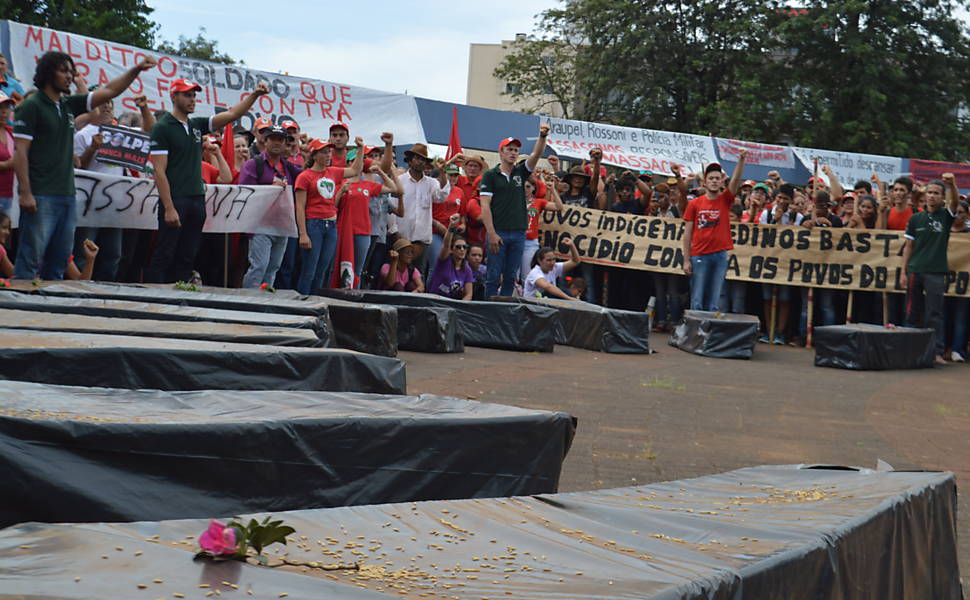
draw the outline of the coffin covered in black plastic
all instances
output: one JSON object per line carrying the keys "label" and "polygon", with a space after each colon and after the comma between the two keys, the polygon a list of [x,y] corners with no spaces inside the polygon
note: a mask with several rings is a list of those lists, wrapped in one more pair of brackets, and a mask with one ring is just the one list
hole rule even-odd
{"label": "coffin covered in black plastic", "polygon": [[56,386],[0,381],[0,477],[5,491],[0,496],[0,527],[24,521],[120,521],[192,518],[269,510],[312,508],[432,499],[472,498],[556,492],[561,466],[574,434],[574,419],[568,414],[426,395],[421,397],[327,392],[255,392],[223,391],[171,392]]}
{"label": "coffin covered in black plastic", "polygon": [[306,347],[324,347],[323,343],[311,329],[207,322],[162,321],[64,314],[53,315],[44,312],[0,309],[0,322],[4,327],[45,331],[72,333],[87,333],[202,340],[208,341]]}
{"label": "coffin covered in black plastic", "polygon": [[93,298],[77,298],[23,293],[19,291],[0,290],[0,308],[37,312],[166,321],[206,322],[309,329],[314,331],[324,346],[333,346],[333,333],[329,314],[318,316],[214,309],[147,302]]}
{"label": "coffin covered in black plastic", "polygon": [[326,289],[320,291],[323,295],[347,300],[404,306],[453,308],[457,311],[459,332],[467,345],[512,350],[552,352],[554,348],[557,312],[554,308],[529,304],[513,304],[501,302],[456,300],[436,295],[389,291]]}
{"label": "coffin covered in black plastic", "polygon": [[386,356],[395,356],[397,351],[397,333],[396,312],[386,307],[335,304],[321,298],[267,292],[263,290],[219,288],[202,288],[198,291],[180,290],[170,286],[133,285],[83,282],[64,282],[40,286],[36,292],[45,295],[91,298],[118,299],[218,309],[317,316],[330,315],[337,345],[353,350]]}
{"label": "coffin covered in black plastic", "polygon": [[649,353],[649,317],[647,313],[607,308],[582,301],[573,301],[549,298],[497,297],[497,301],[525,303],[551,307],[558,310],[558,318],[556,328],[556,341],[561,344],[608,353]]}
{"label": "coffin covered in black plastic", "polygon": [[[26,524],[0,531],[0,598],[116,599],[169,597],[202,598],[218,589],[223,597],[285,598],[289,600],[423,598],[479,600],[483,598],[652,600],[785,599],[959,600],[961,596],[956,540],[956,489],[952,473],[886,472],[765,466],[694,479],[617,489],[502,499],[478,499],[347,507],[275,514],[296,529],[289,546],[267,549],[269,564],[278,565],[285,560],[307,564],[271,568],[235,562],[192,561],[197,537],[209,524],[207,520],[102,524]],[[313,566],[354,566],[359,568],[328,571]]]}
{"label": "coffin covered in black plastic", "polygon": [[882,370],[927,368],[933,366],[935,357],[934,333],[932,329],[908,328],[904,327],[888,328],[876,325],[850,324],[818,327],[814,329],[813,342],[815,349],[815,365],[819,366],[858,370]]}
{"label": "coffin covered in black plastic", "polygon": [[682,350],[703,356],[718,358],[733,358],[750,359],[753,354],[758,335],[760,323],[757,317],[753,315],[687,310],[669,338],[669,344]]}
{"label": "coffin covered in black plastic", "polygon": [[110,387],[130,389],[192,390],[211,389],[238,390],[316,390],[403,394],[406,390],[404,363],[397,359],[366,354],[341,349],[285,347],[129,336],[49,332],[0,328],[0,379],[69,385]]}

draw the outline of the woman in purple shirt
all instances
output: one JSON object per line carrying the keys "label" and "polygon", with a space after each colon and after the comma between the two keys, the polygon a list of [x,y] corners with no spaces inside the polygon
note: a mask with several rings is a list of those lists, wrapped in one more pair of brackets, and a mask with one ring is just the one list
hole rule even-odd
{"label": "woman in purple shirt", "polygon": [[472,300],[473,291],[474,275],[466,259],[468,244],[466,240],[457,234],[460,215],[456,214],[450,217],[448,229],[443,239],[442,247],[432,274],[427,291],[431,293],[455,299]]}

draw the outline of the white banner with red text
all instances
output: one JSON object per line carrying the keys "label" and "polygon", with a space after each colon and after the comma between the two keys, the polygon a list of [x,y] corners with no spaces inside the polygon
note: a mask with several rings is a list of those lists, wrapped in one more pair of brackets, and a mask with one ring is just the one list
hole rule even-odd
{"label": "white banner with red text", "polygon": [[[742,281],[835,289],[886,292],[905,292],[899,278],[904,239],[901,231],[830,228],[808,228],[742,223],[731,224],[734,249],[729,256],[727,278]],[[682,243],[684,220],[631,215],[566,206],[563,212],[543,211],[540,218],[540,244],[553,248],[560,257],[568,258],[568,248],[562,245],[563,238],[571,238],[583,261],[605,266],[683,274],[684,258]],[[970,236],[950,236],[948,251],[949,271],[946,278],[946,295],[970,297]]]}
{"label": "white banner with red text", "polygon": [[[203,231],[209,233],[258,233],[293,237],[297,235],[293,195],[290,187],[246,185],[206,185],[206,219]],[[77,227],[98,227],[153,230],[158,228],[157,214],[159,199],[154,180],[113,175],[81,170],[76,170],[75,175],[77,206]],[[11,213],[12,224],[17,228],[20,213],[16,192]]]}
{"label": "white banner with red text", "polygon": [[713,141],[710,137],[680,133],[607,125],[582,121],[551,118],[547,120],[550,126],[548,145],[560,156],[581,160],[588,159],[590,150],[598,147],[603,153],[603,163],[633,171],[646,170],[663,174],[672,174],[671,166],[679,166],[683,175],[696,171],[702,166],[717,160]]}
{"label": "white banner with red text", "polygon": [[829,178],[821,172],[821,165],[828,165],[845,189],[852,189],[857,181],[871,181],[872,175],[877,175],[881,181],[886,182],[891,186],[894,180],[903,175],[905,161],[901,158],[886,156],[833,151],[799,147],[793,147],[792,149],[801,162],[811,171],[814,167],[814,160],[819,160],[819,174],[826,182]]}
{"label": "white banner with red text", "polygon": [[270,117],[276,124],[288,119],[296,121],[309,136],[326,138],[333,122],[341,121],[349,126],[351,138],[360,135],[369,145],[379,145],[382,131],[394,132],[396,144],[409,144],[426,141],[414,97],[325,81],[303,78],[256,70],[241,65],[227,65],[170,55],[42,27],[7,21],[10,35],[9,46],[13,71],[26,89],[30,89],[36,60],[47,51],[60,51],[69,54],[89,85],[104,84],[125,72],[148,54],[158,59],[158,66],[141,74],[137,81],[115,101],[116,115],[123,111],[138,111],[132,98],[145,94],[152,110],[171,109],[169,86],[174,79],[187,78],[204,87],[197,97],[197,116],[208,116],[231,107],[242,99],[259,83],[266,83],[272,93],[260,98],[250,112],[238,122],[249,130],[257,117]]}

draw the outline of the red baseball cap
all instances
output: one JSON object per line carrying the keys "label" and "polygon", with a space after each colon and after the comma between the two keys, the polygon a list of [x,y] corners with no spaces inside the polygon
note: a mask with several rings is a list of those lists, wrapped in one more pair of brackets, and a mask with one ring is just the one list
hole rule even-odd
{"label": "red baseball cap", "polygon": [[320,139],[313,139],[307,144],[307,148],[310,153],[312,153],[325,148],[334,146],[328,141],[324,141]]}
{"label": "red baseball cap", "polygon": [[336,123],[331,124],[329,130],[330,131],[332,132],[335,128],[342,128],[349,133],[349,128],[345,123],[341,122],[334,122]]}
{"label": "red baseball cap", "polygon": [[300,127],[295,121],[291,120],[286,120],[281,123],[281,126],[285,129],[289,129],[294,128],[298,130],[299,132],[300,128]]}
{"label": "red baseball cap", "polygon": [[741,185],[741,187],[746,187],[744,186],[751,187],[752,187],[757,183],[753,180],[748,179],[750,180],[745,180]]}
{"label": "red baseball cap", "polygon": [[506,146],[510,144],[516,144],[521,148],[523,142],[513,137],[507,137],[500,142],[498,148],[500,150]]}
{"label": "red baseball cap", "polygon": [[202,91],[202,87],[198,84],[184,78],[180,78],[173,81],[170,86],[170,92],[175,93],[179,92],[198,91]]}
{"label": "red baseball cap", "polygon": [[376,150],[383,151],[383,147],[373,146],[365,146],[364,153],[365,156]]}
{"label": "red baseball cap", "polygon": [[273,126],[272,119],[265,117],[261,117],[256,120],[253,128],[258,132],[264,129],[269,128]]}
{"label": "red baseball cap", "polygon": [[16,104],[16,102],[13,98],[9,97],[4,93],[0,90],[0,105],[7,103],[14,105]]}

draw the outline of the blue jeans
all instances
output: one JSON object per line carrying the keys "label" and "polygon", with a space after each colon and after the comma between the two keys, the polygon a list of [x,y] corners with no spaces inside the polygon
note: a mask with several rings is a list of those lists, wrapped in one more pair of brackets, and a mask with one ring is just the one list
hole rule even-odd
{"label": "blue jeans", "polygon": [[720,305],[724,312],[730,313],[741,314],[745,312],[746,305],[747,283],[742,281],[726,280],[722,288],[722,292],[720,296]]}
{"label": "blue jeans", "polygon": [[966,352],[968,328],[968,319],[970,319],[970,298],[945,297],[944,302],[945,309],[943,314],[947,324],[947,336],[951,350],[958,352],[962,355]]}
{"label": "blue jeans", "polygon": [[[493,253],[488,248],[488,259],[485,294],[486,300],[496,295],[511,296],[513,292],[517,274],[521,266],[521,257],[524,250],[525,230],[503,230],[495,232],[502,238],[498,253]],[[500,278],[501,280],[501,290],[499,290]]]}
{"label": "blue jeans", "polygon": [[727,267],[727,250],[691,257],[692,270],[691,283],[691,310],[718,311],[721,289],[725,278]]}
{"label": "blue jeans", "polygon": [[287,242],[286,247],[280,267],[278,271],[274,287],[278,289],[294,289],[295,282],[293,277],[297,253],[299,251],[298,238],[290,237]]}
{"label": "blue jeans", "polygon": [[296,290],[301,294],[308,295],[323,287],[329,287],[329,281],[332,271],[336,253],[337,237],[336,220],[314,219],[306,219],[306,225],[307,233],[312,245],[310,249],[301,249],[301,268]]}
{"label": "blue jeans", "polygon": [[96,281],[108,281],[112,282],[117,280],[117,274],[122,252],[123,229],[114,228],[81,227],[76,229],[74,239],[74,246],[75,264],[79,270],[83,270],[86,262],[83,247],[84,240],[89,239],[95,242],[99,247],[99,252],[96,258],[92,279]]}
{"label": "blue jeans", "polygon": [[354,268],[356,277],[358,281],[357,287],[360,287],[359,283],[371,242],[371,236],[368,234],[354,234]]}
{"label": "blue jeans", "polygon": [[9,216],[13,201],[13,197],[0,197],[0,212]]}
{"label": "blue jeans", "polygon": [[259,234],[254,234],[250,240],[249,249],[249,267],[243,279],[242,286],[246,288],[258,288],[263,282],[273,286],[277,272],[282,262],[287,245],[290,238],[286,236]]}
{"label": "blue jeans", "polygon": [[[836,324],[835,296],[836,290],[821,288],[815,288],[813,292],[814,313],[820,315],[819,323],[823,326],[828,326]],[[800,335],[803,340],[807,338],[808,289],[805,287],[801,287],[801,307],[799,331]]]}
{"label": "blue jeans", "polygon": [[59,280],[63,279],[73,246],[77,213],[75,196],[43,196],[35,196],[37,208],[35,213],[21,212],[19,224],[19,242],[14,271],[14,276],[19,279],[32,280],[39,274],[40,278],[46,280]]}
{"label": "blue jeans", "polygon": [[443,235],[436,233],[432,233],[431,244],[424,250],[427,254],[427,276],[425,279],[426,283],[430,281],[434,267],[437,262],[441,248],[443,245]]}
{"label": "blue jeans", "polygon": [[683,281],[682,276],[669,273],[652,272],[652,275],[656,297],[655,305],[656,323],[664,323],[673,324],[678,322],[681,318],[683,301]]}

